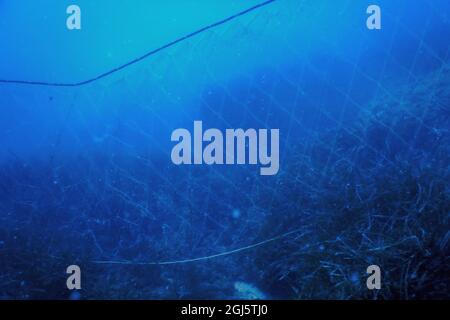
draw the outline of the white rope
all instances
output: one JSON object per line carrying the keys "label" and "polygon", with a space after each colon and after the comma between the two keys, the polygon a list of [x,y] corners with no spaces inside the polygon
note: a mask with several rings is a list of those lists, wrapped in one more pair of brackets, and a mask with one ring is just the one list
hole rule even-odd
{"label": "white rope", "polygon": [[[254,244],[232,250],[212,255],[194,258],[188,259],[170,261],[150,262],[144,262],[125,260],[95,260],[91,263],[98,264],[104,264],[127,265],[163,265],[180,264],[212,259],[233,254],[247,250],[267,244],[287,237],[292,234],[299,233],[302,229],[297,229],[277,236]],[[307,233],[305,232],[300,236],[303,236]]]}

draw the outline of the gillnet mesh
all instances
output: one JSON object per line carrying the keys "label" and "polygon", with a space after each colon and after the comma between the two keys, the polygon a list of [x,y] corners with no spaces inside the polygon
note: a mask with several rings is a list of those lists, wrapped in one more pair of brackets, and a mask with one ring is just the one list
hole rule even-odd
{"label": "gillnet mesh", "polygon": [[[0,87],[2,111],[21,116],[21,121],[6,126],[17,143],[4,145],[5,159],[0,169],[2,195],[0,224],[1,258],[0,295],[30,297],[67,295],[60,287],[66,264],[80,264],[86,275],[85,297],[172,298],[244,298],[239,280],[254,283],[274,297],[303,298],[353,298],[374,294],[365,290],[365,269],[371,262],[382,265],[386,273],[384,297],[442,296],[448,293],[448,278],[442,269],[448,263],[449,159],[450,97],[448,47],[433,49],[427,27],[415,33],[393,16],[385,17],[393,29],[388,46],[373,45],[373,38],[352,19],[347,27],[358,29],[359,39],[350,49],[337,45],[343,34],[330,35],[334,21],[326,19],[325,1],[315,4],[301,1],[265,8],[186,40],[114,75],[79,88]],[[279,175],[264,178],[254,166],[174,166],[170,160],[170,132],[179,127],[192,128],[193,120],[202,120],[208,128],[281,128],[281,165]],[[430,2],[426,21],[436,19],[449,26]],[[399,47],[400,37],[409,37],[412,49]],[[316,28],[325,30],[312,37],[304,35]],[[337,4],[344,11],[350,7],[350,0]],[[25,151],[20,149],[18,142],[28,143]],[[323,23],[319,26],[313,23],[319,17]],[[419,278],[426,269],[427,279]]]}

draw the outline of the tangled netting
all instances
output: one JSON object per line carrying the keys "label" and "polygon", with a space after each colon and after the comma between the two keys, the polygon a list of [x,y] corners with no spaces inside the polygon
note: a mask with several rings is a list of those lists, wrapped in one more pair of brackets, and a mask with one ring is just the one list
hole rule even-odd
{"label": "tangled netting", "polygon": [[[381,95],[373,101],[355,126],[341,130],[334,130],[318,136],[307,156],[299,152],[297,158],[286,172],[296,172],[295,179],[285,178],[280,186],[283,196],[277,197],[275,206],[279,211],[288,212],[287,226],[300,218],[305,223],[305,230],[312,231],[305,238],[282,245],[265,252],[261,252],[260,263],[270,254],[273,261],[265,279],[282,279],[288,283],[300,298],[340,298],[373,297],[367,291],[360,271],[367,265],[375,263],[383,267],[385,289],[378,294],[380,298],[448,298],[450,279],[446,270],[449,262],[449,212],[450,137],[449,133],[450,117],[450,69],[446,67],[407,87],[399,87],[397,91]],[[296,210],[292,210],[291,203],[286,200],[295,197]],[[300,216],[291,212],[303,212]]]}
{"label": "tangled netting", "polygon": [[[450,68],[447,62],[438,59],[435,67],[415,77],[410,71],[407,83],[375,80],[352,58],[321,59],[321,65],[302,57],[305,62],[288,68],[276,64],[267,56],[267,66],[247,75],[234,70],[232,79],[220,78],[215,65],[240,59],[251,51],[250,39],[266,36],[252,33],[249,24],[267,20],[294,21],[299,9],[286,17],[276,10],[204,35],[193,43],[187,43],[163,53],[148,64],[79,91],[33,89],[25,94],[36,102],[30,107],[21,106],[23,91],[8,101],[32,114],[38,105],[57,113],[55,123],[62,124],[49,134],[52,145],[38,144],[46,156],[36,157],[10,152],[0,168],[1,209],[0,224],[0,298],[66,298],[70,295],[65,287],[65,268],[71,264],[79,264],[83,271],[82,298],[241,298],[258,297],[285,298],[448,298],[450,275],[446,269],[449,264],[450,162]],[[282,164],[278,175],[269,179],[261,177],[252,167],[176,167],[169,162],[170,132],[179,125],[190,125],[197,118],[214,127],[282,127]],[[353,78],[349,83],[366,82],[376,88],[368,102],[333,81],[323,69],[339,63],[352,70]],[[383,270],[382,291],[368,291],[365,282],[367,265],[378,264]],[[223,39],[235,39],[224,45],[237,54],[231,58],[217,57],[219,50],[209,44]],[[195,68],[182,64],[194,60],[196,50],[209,53],[212,59]],[[107,98],[115,92],[125,92],[123,99]],[[54,100],[65,106],[62,111],[52,107]],[[281,41],[296,56],[288,38]],[[329,104],[323,96],[334,96],[337,100]],[[200,74],[199,78],[190,78],[189,72]],[[13,95],[4,86],[4,96]]]}
{"label": "tangled netting", "polygon": [[[276,192],[257,183],[248,195],[237,194],[233,188],[223,188],[223,177],[209,174],[180,177],[177,185],[167,184],[163,167],[157,175],[130,161],[128,168],[141,168],[142,172],[127,173],[111,164],[109,176],[114,175],[117,181],[102,181],[101,175],[95,182],[67,184],[78,179],[68,173],[50,188],[45,180],[49,169],[42,165],[41,176],[16,163],[2,169],[3,193],[9,201],[2,201],[2,237],[8,239],[2,242],[2,251],[9,259],[2,259],[2,288],[18,290],[27,295],[36,295],[54,286],[57,294],[62,291],[58,285],[58,268],[73,259],[90,270],[85,274],[100,274],[90,286],[89,294],[96,297],[173,297],[217,295],[225,284],[241,274],[243,269],[261,271],[256,275],[269,289],[272,285],[282,291],[288,287],[292,298],[357,298],[369,295],[363,280],[365,267],[373,262],[384,267],[384,289],[378,294],[385,298],[412,298],[447,297],[449,280],[446,268],[449,262],[449,218],[450,108],[450,68],[444,68],[410,86],[379,96],[362,114],[357,125],[319,134],[307,145],[298,145],[291,160],[278,179]],[[211,252],[211,245],[217,253],[238,246],[255,228],[259,238],[269,237],[301,225],[301,232],[270,246],[257,249],[249,254],[207,264],[184,265],[170,269],[130,266],[109,271],[88,263],[91,258],[104,254],[104,258],[142,262],[201,255]],[[207,197],[228,198],[234,196],[236,209],[241,197],[249,197],[254,205],[241,209],[244,220],[220,215],[220,208],[215,212],[198,211]],[[103,170],[88,160],[80,159],[71,171],[88,178],[90,170]],[[156,189],[135,180],[131,189],[129,178],[146,176]],[[36,199],[52,196],[42,209]],[[69,213],[61,216],[58,209],[68,204]],[[178,197],[168,190],[184,190],[184,197]],[[21,278],[42,286],[28,290],[29,283]],[[177,219],[169,218],[170,224],[160,222],[175,213]],[[76,246],[85,241],[91,242],[92,246]],[[58,231],[46,232],[56,225],[60,226]],[[99,164],[109,160],[99,155]],[[191,277],[176,279],[187,272]],[[135,291],[130,284],[142,288]],[[201,290],[201,294],[187,290]],[[126,183],[127,192],[121,190]],[[211,232],[198,232],[209,228]]]}

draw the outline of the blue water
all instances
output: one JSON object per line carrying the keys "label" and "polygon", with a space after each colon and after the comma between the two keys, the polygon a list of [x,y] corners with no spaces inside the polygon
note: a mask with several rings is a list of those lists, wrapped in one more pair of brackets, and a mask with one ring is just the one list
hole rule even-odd
{"label": "blue water", "polygon": [[[382,9],[382,30],[368,30],[366,8],[372,1],[302,1],[278,0],[235,17],[262,1],[159,1],[77,0],[82,12],[82,30],[66,29],[66,8],[74,1],[0,1],[0,298],[38,299],[59,298],[215,299],[261,297],[277,299],[448,298],[449,227],[450,81],[450,3],[446,1],[376,1]],[[175,166],[170,160],[172,130],[192,127],[196,119],[209,128],[280,128],[280,172],[273,176],[261,176],[255,166]],[[384,271],[383,289],[376,293],[366,289],[366,267],[378,263]],[[82,268],[82,290],[75,295],[66,288],[66,266],[77,264]],[[88,81],[163,46],[162,50],[122,69],[84,84]],[[173,45],[164,46],[208,26],[204,30]],[[419,275],[426,274],[425,282],[418,281]],[[80,84],[73,86],[56,86],[50,84]]]}

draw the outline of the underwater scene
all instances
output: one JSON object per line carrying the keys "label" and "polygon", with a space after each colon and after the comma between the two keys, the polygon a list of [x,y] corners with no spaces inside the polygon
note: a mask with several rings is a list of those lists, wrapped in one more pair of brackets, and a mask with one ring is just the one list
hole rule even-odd
{"label": "underwater scene", "polygon": [[273,299],[277,300],[342,299],[450,299],[450,0],[399,0],[129,0],[0,0],[0,299],[131,299],[148,300],[175,299]]}

